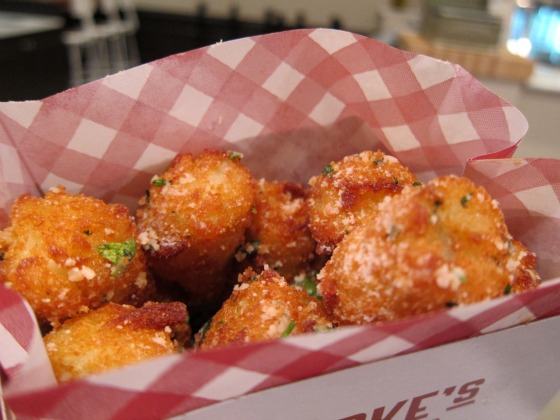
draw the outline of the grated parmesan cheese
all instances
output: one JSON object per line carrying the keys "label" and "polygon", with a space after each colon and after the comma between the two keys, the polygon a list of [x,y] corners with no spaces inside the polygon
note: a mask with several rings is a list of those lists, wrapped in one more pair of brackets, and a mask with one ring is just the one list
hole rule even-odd
{"label": "grated parmesan cheese", "polygon": [[448,264],[444,264],[436,270],[435,274],[436,276],[436,284],[441,288],[446,289],[457,290],[460,286],[466,279],[466,274],[462,268],[458,267],[453,267],[451,270]]}
{"label": "grated parmesan cheese", "polygon": [[153,342],[160,345],[164,347],[166,347],[166,340],[162,337],[158,335],[155,335],[152,339]]}
{"label": "grated parmesan cheese", "polygon": [[145,272],[140,272],[137,277],[135,281],[135,285],[140,289],[142,289],[146,287],[148,282],[147,279],[147,273]]}
{"label": "grated parmesan cheese", "polygon": [[94,278],[96,274],[94,270],[84,265],[80,268],[76,267],[71,268],[68,272],[68,280],[72,282],[76,282],[81,281],[85,279],[90,280]]}

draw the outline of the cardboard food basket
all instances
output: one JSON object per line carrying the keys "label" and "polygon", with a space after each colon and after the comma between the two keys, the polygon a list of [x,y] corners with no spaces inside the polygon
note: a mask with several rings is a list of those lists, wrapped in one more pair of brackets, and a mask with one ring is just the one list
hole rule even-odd
{"label": "cardboard food basket", "polygon": [[368,149],[391,153],[425,181],[441,174],[464,174],[485,187],[500,204],[512,235],[537,253],[543,285],[536,290],[379,325],[344,327],[327,333],[299,335],[278,340],[209,351],[186,352],[61,385],[55,383],[32,312],[20,296],[0,284],[0,362],[3,374],[3,400],[16,418],[90,419],[231,418],[411,419],[428,418],[535,418],[560,389],[560,366],[555,360],[560,343],[560,160],[510,158],[528,128],[526,119],[517,109],[485,88],[460,66],[393,48],[366,37],[339,30],[303,29],[230,41],[161,59],[37,101],[0,103],[0,223],[4,228],[12,201],[23,192],[39,195],[55,184],[111,202],[122,202],[134,210],[153,174],[160,173],[177,153],[215,148],[239,151],[256,178],[303,181],[320,172],[329,161]]}

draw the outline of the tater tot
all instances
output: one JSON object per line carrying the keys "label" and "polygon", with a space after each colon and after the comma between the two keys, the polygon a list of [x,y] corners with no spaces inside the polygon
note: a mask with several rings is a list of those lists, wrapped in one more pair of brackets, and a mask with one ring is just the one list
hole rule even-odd
{"label": "tater tot", "polygon": [[147,270],[145,257],[137,241],[137,231],[135,223],[126,207],[120,204],[108,204],[100,200],[80,194],[68,194],[62,186],[48,190],[43,198],[26,195],[20,196],[12,206],[9,226],[0,233],[0,250],[3,256],[0,266],[0,281],[21,294],[30,304],[40,322],[55,325],[65,319],[98,307],[108,302],[127,303],[138,305],[146,301],[154,291],[153,282]]}
{"label": "tater tot", "polygon": [[377,217],[345,237],[319,275],[318,289],[331,316],[340,324],[359,324],[392,320],[458,305],[471,303],[537,287],[541,280],[535,270],[535,255],[512,240],[499,207],[486,190],[475,185],[465,177],[445,176],[435,179],[423,186],[406,188],[402,193],[384,201],[380,206]]}
{"label": "tater tot", "polygon": [[329,163],[320,175],[314,176],[309,180],[310,188],[309,208],[310,216],[310,230],[318,244],[317,253],[330,254],[343,237],[366,220],[374,216],[379,203],[387,196],[398,194],[406,186],[417,182],[416,176],[412,173],[395,158],[380,152],[365,151],[359,154],[348,156],[339,161]]}
{"label": "tater tot", "polygon": [[315,255],[316,242],[311,236],[308,226],[309,217],[306,199],[307,193],[303,185],[290,182],[271,182],[261,179],[258,184],[253,221],[247,232],[246,241],[237,251],[235,255],[239,272],[243,272],[243,267],[250,266],[261,271],[266,264],[273,268],[290,283],[298,275],[309,272]]}
{"label": "tater tot", "polygon": [[257,276],[249,268],[245,274],[245,280],[238,285],[229,298],[206,326],[197,334],[195,346],[201,349],[206,349],[279,338],[292,335],[316,331],[323,331],[333,328],[320,300],[307,294],[304,290],[290,286],[278,273],[271,269],[266,269]]}
{"label": "tater tot", "polygon": [[158,280],[180,284],[184,290],[191,315],[211,312],[218,309],[228,286],[228,276],[236,249],[243,241],[245,231],[251,222],[255,195],[255,181],[250,172],[240,161],[241,157],[239,153],[207,150],[196,156],[189,154],[178,155],[164,173],[153,178],[146,197],[137,213],[137,221],[143,246],[147,253],[149,266]]}
{"label": "tater tot", "polygon": [[178,352],[181,348],[180,343],[173,339],[173,330],[176,325],[183,330],[188,315],[185,304],[179,302],[163,303],[148,302],[140,308],[110,303],[100,308],[66,321],[59,327],[48,333],[43,340],[56,377],[59,382],[65,382],[70,380],[104,372],[153,358]]}

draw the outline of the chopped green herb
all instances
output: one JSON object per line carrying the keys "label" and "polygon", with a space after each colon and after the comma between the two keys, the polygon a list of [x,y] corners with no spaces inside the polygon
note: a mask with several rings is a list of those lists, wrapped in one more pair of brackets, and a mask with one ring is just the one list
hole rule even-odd
{"label": "chopped green herb", "polygon": [[512,242],[512,238],[507,238],[506,240],[507,250],[508,248],[508,253],[511,254],[515,251],[515,247],[514,247]]}
{"label": "chopped green herb", "polygon": [[228,154],[228,158],[232,160],[238,159],[242,159],[243,155],[243,154],[238,152],[232,151],[231,150]]}
{"label": "chopped green herb", "polygon": [[317,288],[317,284],[314,280],[318,272],[313,272],[300,278],[299,276],[295,281],[295,286],[299,287],[305,290],[309,296],[315,297],[320,300],[323,298],[319,294]]}
{"label": "chopped green herb", "polygon": [[322,172],[322,175],[327,176],[331,176],[333,172],[334,174],[334,169],[330,163],[329,163]]}
{"label": "chopped green herb", "polygon": [[290,335],[294,329],[296,325],[296,324],[295,320],[291,320],[289,324],[283,332],[282,331],[281,337],[286,337]]}
{"label": "chopped green herb", "polygon": [[382,158],[378,160],[373,160],[373,162],[375,165],[379,165],[383,164],[384,160],[384,158]]}
{"label": "chopped green herb", "polygon": [[508,283],[505,288],[504,291],[504,295],[509,295],[511,293],[512,289],[512,288],[511,284]]}
{"label": "chopped green herb", "polygon": [[416,186],[421,186],[424,184],[420,181],[416,181],[411,185]]}
{"label": "chopped green herb", "polygon": [[201,339],[204,339],[209,329],[210,329],[213,318],[211,318],[207,320],[202,326],[199,333],[201,337]]}
{"label": "chopped green herb", "polygon": [[161,187],[165,186],[167,182],[166,181],[164,178],[157,178],[152,181],[152,185],[156,186],[157,187]]}
{"label": "chopped green herb", "polygon": [[257,212],[257,211],[255,206],[252,206],[250,211],[252,215],[253,214],[256,214]]}
{"label": "chopped green herb", "polygon": [[112,263],[113,265],[111,272],[113,276],[118,276],[122,275],[127,266],[135,255],[137,250],[136,241],[132,238],[124,242],[106,243],[102,244],[97,247],[99,255]]}
{"label": "chopped green herb", "polygon": [[88,236],[92,234],[93,233],[89,230],[84,230],[83,233]]}
{"label": "chopped green herb", "polygon": [[472,195],[471,194],[467,194],[461,198],[461,203],[462,207],[466,208],[467,207],[467,203],[472,199]]}
{"label": "chopped green herb", "polygon": [[397,177],[393,177],[394,182],[397,186],[399,183],[398,178]]}

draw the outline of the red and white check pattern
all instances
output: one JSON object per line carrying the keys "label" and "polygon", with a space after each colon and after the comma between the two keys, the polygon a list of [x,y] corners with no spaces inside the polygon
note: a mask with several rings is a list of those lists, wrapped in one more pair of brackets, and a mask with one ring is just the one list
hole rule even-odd
{"label": "red and white check pattern", "polygon": [[[165,58],[38,101],[0,104],[0,203],[0,225],[6,225],[10,202],[24,191],[37,194],[53,185],[64,184],[70,192],[80,192],[127,204],[134,209],[150,178],[165,168],[175,153],[215,147],[240,151],[255,176],[306,182],[330,161],[366,149],[381,149],[396,156],[424,179],[443,173],[465,173],[486,187],[503,206],[511,231],[539,254],[545,285],[536,291],[379,326],[351,327],[324,334],[298,336],[272,342],[165,358],[69,384],[25,393],[8,393],[7,402],[21,418],[162,418],[247,393],[332,371],[489,332],[560,313],[560,257],[557,253],[560,228],[558,160],[508,160],[528,128],[522,113],[491,92],[456,65],[394,49],[368,38],[339,30],[299,30],[232,41]],[[25,350],[35,331],[27,307],[10,292],[0,287],[0,324],[13,343]],[[17,358],[6,358],[0,349],[0,362],[10,378],[19,375]]]}

